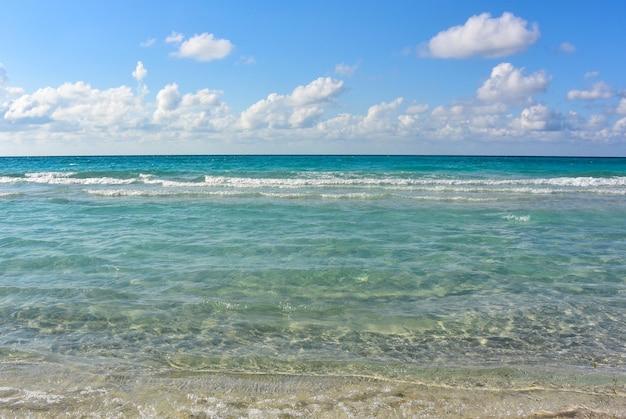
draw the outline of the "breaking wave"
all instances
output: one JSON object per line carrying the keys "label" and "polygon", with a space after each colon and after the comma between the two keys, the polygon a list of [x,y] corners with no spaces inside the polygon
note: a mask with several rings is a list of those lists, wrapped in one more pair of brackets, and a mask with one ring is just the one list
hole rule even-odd
{"label": "breaking wave", "polygon": [[[64,185],[91,186],[85,192],[91,195],[112,197],[125,196],[168,196],[183,195],[206,196],[260,196],[274,198],[288,198],[319,197],[329,199],[378,199],[390,196],[424,199],[430,194],[441,199],[443,194],[450,200],[454,194],[465,200],[472,195],[481,200],[501,195],[589,194],[626,195],[626,177],[577,177],[515,178],[421,177],[407,174],[379,175],[345,172],[288,173],[273,177],[203,175],[188,179],[169,178],[153,174],[114,173],[108,173],[104,176],[92,176],[75,172],[38,172],[15,176],[0,176],[0,185],[26,183],[42,185]],[[0,192],[0,196],[7,196],[11,192]]]}

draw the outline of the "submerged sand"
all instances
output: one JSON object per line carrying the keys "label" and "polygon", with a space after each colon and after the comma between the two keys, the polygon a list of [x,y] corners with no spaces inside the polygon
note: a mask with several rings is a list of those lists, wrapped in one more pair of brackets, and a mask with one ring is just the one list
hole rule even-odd
{"label": "submerged sand", "polygon": [[140,373],[131,369],[103,370],[36,363],[32,364],[0,364],[0,417],[21,417],[44,418],[57,417],[158,418],[271,418],[286,417],[345,418],[477,418],[481,417],[544,418],[626,418],[626,382],[624,377],[605,371],[594,374],[531,373],[513,368],[464,371],[432,370],[418,380],[394,380],[372,377],[305,376],[301,375],[230,374],[206,372],[144,370]]}

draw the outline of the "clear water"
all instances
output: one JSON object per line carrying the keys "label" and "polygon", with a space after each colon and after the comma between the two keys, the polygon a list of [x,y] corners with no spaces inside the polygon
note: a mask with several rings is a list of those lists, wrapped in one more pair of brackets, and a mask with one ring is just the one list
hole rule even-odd
{"label": "clear water", "polygon": [[[321,416],[380,415],[441,417],[444,411],[452,415],[528,415],[539,410],[557,411],[581,405],[612,414],[626,414],[626,159],[554,158],[324,156],[165,156],[143,157],[0,158],[0,413],[59,414],[64,413],[130,416],[206,415],[211,416]],[[530,390],[542,395],[533,402],[519,399]]]}

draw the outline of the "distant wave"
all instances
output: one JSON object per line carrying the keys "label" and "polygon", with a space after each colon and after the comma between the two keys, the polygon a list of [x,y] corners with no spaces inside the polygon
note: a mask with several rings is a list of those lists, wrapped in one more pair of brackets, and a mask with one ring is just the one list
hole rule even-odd
{"label": "distant wave", "polygon": [[22,195],[21,193],[5,192],[0,192],[0,199],[5,198],[9,198],[18,197]]}
{"label": "distant wave", "polygon": [[[88,193],[112,196],[145,196],[170,194],[164,190],[178,189],[177,194],[187,194],[228,195],[225,191],[237,191],[244,193],[259,191],[268,196],[273,194],[280,197],[281,191],[291,191],[286,195],[300,194],[309,195],[314,194],[329,195],[329,191],[345,191],[345,195],[357,198],[363,193],[418,192],[468,194],[490,193],[531,194],[586,193],[626,195],[626,177],[567,177],[506,179],[496,178],[449,178],[397,176],[338,172],[296,173],[290,177],[251,177],[216,175],[210,175],[188,180],[162,178],[151,174],[127,175],[123,177],[109,176],[91,177],[74,172],[39,172],[16,176],[0,176],[0,183],[5,184],[29,183],[54,185],[127,186],[138,189],[101,190],[89,189]],[[330,197],[335,197],[335,193],[331,193]]]}
{"label": "distant wave", "polygon": [[129,184],[137,182],[137,179],[126,179],[110,177],[94,177],[86,178],[76,177],[77,173],[69,172],[42,172],[38,173],[27,173],[22,177],[0,176],[0,183],[16,183],[23,182],[45,184],[70,184],[89,185],[98,184],[102,185],[123,184]]}

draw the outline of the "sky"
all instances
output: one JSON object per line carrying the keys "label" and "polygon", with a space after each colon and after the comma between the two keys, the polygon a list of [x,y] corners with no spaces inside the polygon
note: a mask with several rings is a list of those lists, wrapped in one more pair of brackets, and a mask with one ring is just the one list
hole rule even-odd
{"label": "sky", "polygon": [[626,156],[626,2],[622,0],[481,1],[449,0],[191,1],[18,1],[0,1],[0,156],[166,154],[397,154]]}

